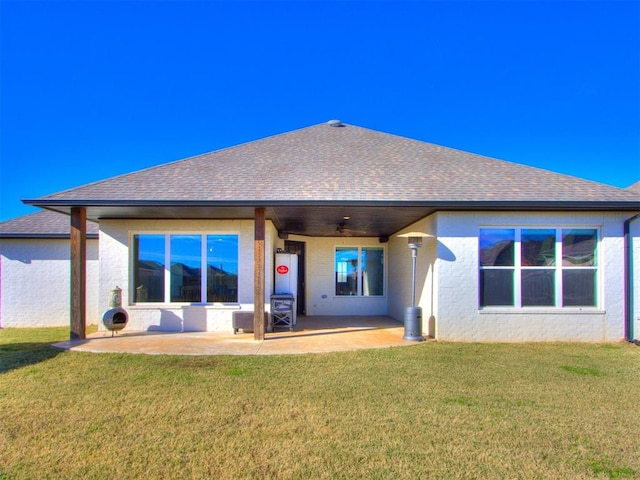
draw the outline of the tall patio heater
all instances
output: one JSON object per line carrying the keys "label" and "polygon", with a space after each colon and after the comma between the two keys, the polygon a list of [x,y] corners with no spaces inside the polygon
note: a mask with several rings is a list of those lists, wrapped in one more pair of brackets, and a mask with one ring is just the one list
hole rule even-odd
{"label": "tall patio heater", "polygon": [[408,245],[412,252],[412,287],[411,306],[406,308],[404,319],[404,334],[403,339],[413,341],[423,341],[422,330],[422,311],[421,307],[416,306],[415,294],[416,286],[416,272],[417,250],[422,246],[424,238],[432,238],[432,235],[419,232],[410,232],[397,236],[408,239]]}

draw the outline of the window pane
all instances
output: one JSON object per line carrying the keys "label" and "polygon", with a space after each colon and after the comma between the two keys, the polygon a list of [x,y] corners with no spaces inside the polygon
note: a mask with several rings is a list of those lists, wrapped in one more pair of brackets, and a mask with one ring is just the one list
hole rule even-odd
{"label": "window pane", "polygon": [[480,232],[479,243],[480,241],[480,265],[485,266],[514,266],[514,253],[515,233],[515,229],[482,229]]}
{"label": "window pane", "polygon": [[514,306],[514,292],[513,285],[514,271],[510,269],[490,270],[480,270],[480,298],[481,306]]}
{"label": "window pane", "polygon": [[352,296],[358,294],[357,287],[358,257],[358,252],[357,248],[347,247],[337,247],[335,254],[336,295],[345,295]]}
{"label": "window pane", "polygon": [[563,266],[593,266],[597,264],[596,257],[597,233],[596,229],[574,229],[563,231],[562,248]]}
{"label": "window pane", "polygon": [[207,235],[207,302],[238,302],[238,235]]}
{"label": "window pane", "polygon": [[522,230],[521,239],[521,260],[522,266],[550,266],[555,265],[555,230],[541,229],[534,230],[531,229],[527,230]]}
{"label": "window pane", "polygon": [[171,302],[201,302],[201,235],[171,235],[170,240],[171,264]]}
{"label": "window pane", "polygon": [[596,306],[596,269],[567,269],[563,270],[563,306]]}
{"label": "window pane", "polygon": [[134,261],[134,276],[133,280],[134,284],[134,302],[164,302],[165,239],[164,235],[134,235],[133,239]]}
{"label": "window pane", "polygon": [[523,269],[521,273],[521,297],[523,306],[555,306],[555,270]]}
{"label": "window pane", "polygon": [[383,288],[384,282],[383,268],[384,266],[383,255],[384,249],[377,247],[364,247],[361,252],[362,266],[362,292],[363,296],[380,296],[384,294]]}

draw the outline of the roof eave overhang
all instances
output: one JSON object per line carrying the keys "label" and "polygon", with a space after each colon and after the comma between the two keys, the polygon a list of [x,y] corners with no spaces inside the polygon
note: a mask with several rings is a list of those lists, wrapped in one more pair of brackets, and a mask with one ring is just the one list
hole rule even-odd
{"label": "roof eave overhang", "polygon": [[186,208],[263,207],[295,206],[302,207],[339,206],[362,207],[405,207],[409,206],[430,208],[437,210],[514,210],[525,211],[544,210],[549,211],[570,210],[574,211],[581,210],[635,211],[640,209],[640,201],[625,200],[603,201],[558,200],[546,201],[510,201],[478,200],[468,201],[446,200],[427,200],[423,201],[405,200],[234,200],[230,201],[174,200],[149,201],[145,200],[124,200],[120,201],[106,200],[95,200],[35,199],[33,200],[22,200],[25,204],[54,211],[67,213],[72,208],[82,207],[87,208],[96,207],[120,209],[124,210],[128,207],[144,207],[159,208],[163,207]]}
{"label": "roof eave overhang", "polygon": [[[348,231],[350,236],[389,236],[438,211],[445,212],[483,211],[487,212],[596,211],[640,211],[640,202],[626,201],[617,202],[607,201],[476,201],[346,200],[254,200],[232,201],[131,201],[39,199],[24,201],[28,204],[69,215],[73,208],[86,208],[87,219],[101,222],[107,220],[139,220],[150,219],[185,220],[190,219],[229,220],[254,219],[256,208],[265,208],[267,217],[279,232],[309,236],[339,236]],[[344,219],[349,219],[343,230]]]}
{"label": "roof eave overhang", "polygon": [[[65,234],[33,233],[0,233],[0,239],[69,239],[70,237],[69,233]],[[100,235],[93,233],[89,234],[85,234],[87,239],[98,239]]]}

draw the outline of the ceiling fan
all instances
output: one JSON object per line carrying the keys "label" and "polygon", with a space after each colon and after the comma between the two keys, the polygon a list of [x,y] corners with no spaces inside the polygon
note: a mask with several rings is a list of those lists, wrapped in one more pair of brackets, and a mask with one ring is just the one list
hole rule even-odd
{"label": "ceiling fan", "polygon": [[336,233],[342,236],[350,237],[354,235],[366,235],[366,230],[358,230],[352,229],[346,225],[346,221],[342,221],[337,224]]}

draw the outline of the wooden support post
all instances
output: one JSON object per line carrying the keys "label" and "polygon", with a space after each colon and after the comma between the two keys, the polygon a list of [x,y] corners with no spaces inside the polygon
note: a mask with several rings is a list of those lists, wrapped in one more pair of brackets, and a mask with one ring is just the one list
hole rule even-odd
{"label": "wooden support post", "polygon": [[70,339],[86,339],[86,208],[71,208],[71,215],[70,245],[71,263],[71,283],[70,304],[71,308],[70,317]]}
{"label": "wooden support post", "polygon": [[254,331],[254,340],[264,340],[265,334],[264,316],[265,308],[265,208],[255,208],[254,256],[254,317],[253,321]]}

